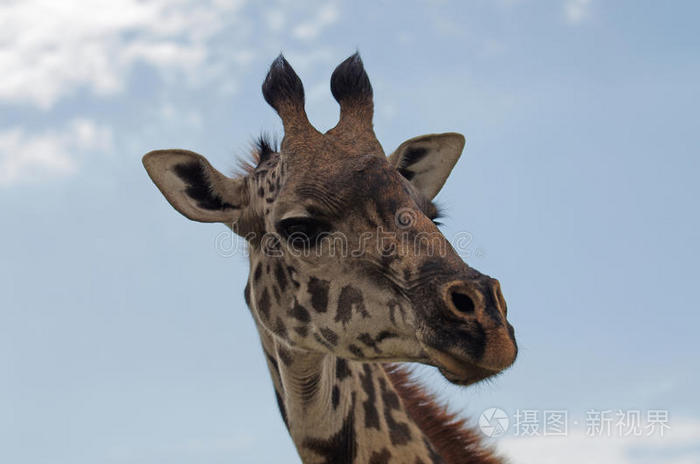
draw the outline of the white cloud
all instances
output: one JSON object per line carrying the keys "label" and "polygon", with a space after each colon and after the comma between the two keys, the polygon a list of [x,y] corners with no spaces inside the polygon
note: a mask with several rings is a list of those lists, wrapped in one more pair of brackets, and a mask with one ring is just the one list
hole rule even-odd
{"label": "white cloud", "polygon": [[20,126],[0,131],[0,188],[24,182],[34,182],[47,178],[72,174],[77,170],[82,157],[90,151],[110,151],[112,147],[112,133],[108,127],[98,125],[91,120],[76,118],[69,123],[64,131],[51,130],[35,135],[29,135]]}
{"label": "white cloud", "polygon": [[17,0],[0,3],[0,70],[0,100],[12,102],[30,102],[47,110],[60,98],[83,86],[100,95],[111,94],[122,90],[127,72],[139,60],[145,61],[165,71],[182,72],[194,79],[207,56],[206,40],[224,27],[224,13],[234,12],[240,7],[241,1],[190,2],[181,0],[92,0],[88,2],[77,0]]}
{"label": "white cloud", "polygon": [[333,3],[328,3],[320,8],[314,18],[300,24],[293,29],[292,34],[295,38],[306,40],[315,39],[324,28],[336,22],[340,15],[338,6]]}
{"label": "white cloud", "polygon": [[236,87],[236,81],[256,57],[264,55],[269,60],[282,48],[302,54],[328,48],[326,44],[317,43],[320,36],[341,17],[336,2],[319,1],[299,3],[285,1],[263,8],[253,5],[260,17],[243,9],[246,0],[63,0],[5,0],[0,6],[0,102],[32,105],[48,111],[61,99],[86,88],[93,96],[110,96],[127,91],[127,78],[136,63],[142,62],[156,69],[168,84],[183,77],[185,83],[228,91]]}
{"label": "white cloud", "polygon": [[285,14],[278,8],[270,8],[263,13],[266,24],[269,29],[274,32],[278,32],[282,30],[286,22]]}
{"label": "white cloud", "polygon": [[573,24],[577,24],[582,22],[590,17],[590,12],[591,0],[567,0],[564,4],[564,12],[567,22]]}
{"label": "white cloud", "polygon": [[[191,126],[202,127],[203,117],[198,109],[175,103],[169,92],[181,92],[184,84],[227,96],[238,91],[240,78],[259,60],[271,61],[282,48],[300,72],[336,59],[328,44],[320,43],[320,38],[339,17],[337,3],[320,0],[298,4],[284,0],[263,8],[253,3],[250,11],[244,10],[245,0],[71,0],[4,0],[0,5],[0,104],[10,106],[28,106],[41,109],[49,115],[56,103],[84,90],[90,100],[117,95],[126,101],[135,98],[128,78],[136,65],[142,62],[159,73],[163,85],[157,94],[148,96],[156,108],[161,108],[159,123],[172,119],[174,115]],[[62,128],[36,133],[26,127],[21,120],[12,120],[4,127],[0,126],[0,186],[73,173],[79,169],[83,155],[90,150],[101,150],[111,143],[111,132],[74,111],[72,122]]]}
{"label": "white cloud", "polygon": [[670,422],[671,428],[665,432],[663,438],[658,432],[651,436],[602,436],[588,437],[583,429],[572,429],[566,437],[539,436],[535,437],[507,437],[500,440],[498,444],[499,450],[510,459],[512,464],[559,464],[563,462],[570,464],[695,464],[700,462],[700,451],[696,448],[700,434],[700,421]]}

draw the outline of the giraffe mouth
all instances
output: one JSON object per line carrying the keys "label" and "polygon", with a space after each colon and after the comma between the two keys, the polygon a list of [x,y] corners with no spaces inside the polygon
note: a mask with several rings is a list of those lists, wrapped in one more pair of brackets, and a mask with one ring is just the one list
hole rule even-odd
{"label": "giraffe mouth", "polygon": [[452,355],[429,347],[423,347],[430,359],[430,364],[434,365],[438,369],[445,379],[454,384],[466,386],[476,383],[487,378],[498,374],[502,369],[495,370],[480,366],[468,360],[458,359]]}
{"label": "giraffe mouth", "polygon": [[454,384],[464,386],[468,386],[493,376],[498,375],[500,371],[493,371],[476,366],[473,366],[467,376],[461,376],[457,375],[440,367],[438,369],[445,379]]}

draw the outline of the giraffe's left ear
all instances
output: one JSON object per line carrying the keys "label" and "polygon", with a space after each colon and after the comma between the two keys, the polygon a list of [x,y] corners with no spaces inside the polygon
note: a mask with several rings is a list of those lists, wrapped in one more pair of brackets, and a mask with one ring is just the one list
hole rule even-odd
{"label": "giraffe's left ear", "polygon": [[442,187],[461,154],[465,144],[465,139],[463,135],[456,133],[444,133],[442,134],[431,134],[419,136],[403,142],[389,157],[389,162],[422,193],[429,199],[434,198]]}
{"label": "giraffe's left ear", "polygon": [[210,164],[203,156],[187,150],[170,149],[153,151],[143,156],[143,164],[152,180],[175,209],[191,220],[202,222],[221,222],[232,226],[238,221],[247,198],[243,179],[226,177],[214,168]]}

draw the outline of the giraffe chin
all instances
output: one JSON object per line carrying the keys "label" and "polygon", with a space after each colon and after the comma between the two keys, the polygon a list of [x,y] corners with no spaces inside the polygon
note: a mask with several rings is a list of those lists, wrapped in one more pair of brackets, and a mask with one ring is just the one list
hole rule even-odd
{"label": "giraffe chin", "polygon": [[502,369],[495,370],[479,366],[467,360],[460,360],[449,354],[425,346],[425,350],[431,358],[431,363],[438,369],[445,379],[454,384],[464,386],[470,385],[501,373]]}
{"label": "giraffe chin", "polygon": [[438,369],[445,379],[449,381],[450,383],[462,386],[468,386],[486,379],[493,376],[498,375],[501,371],[493,371],[475,366],[473,366],[468,375],[464,376],[457,375],[440,367]]}

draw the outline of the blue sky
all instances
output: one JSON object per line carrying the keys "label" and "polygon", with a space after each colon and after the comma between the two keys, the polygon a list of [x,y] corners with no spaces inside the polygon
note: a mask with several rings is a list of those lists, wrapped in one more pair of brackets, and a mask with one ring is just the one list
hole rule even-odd
{"label": "blue sky", "polygon": [[[572,421],[569,438],[506,436],[495,443],[515,462],[700,463],[700,352],[696,333],[700,315],[693,293],[698,280],[700,225],[697,213],[700,85],[700,7],[694,2],[603,2],[598,0],[429,2],[338,2],[148,1],[43,2],[28,0],[0,4],[0,205],[3,210],[0,273],[0,461],[25,463],[296,462],[293,447],[279,418],[253,324],[241,296],[248,270],[245,257],[221,252],[222,226],[191,223],[172,210],[146,176],[139,158],[152,148],[181,147],[204,153],[219,170],[230,171],[259,132],[281,133],[281,124],[259,93],[268,64],[282,50],[305,83],[309,118],[321,130],[334,126],[339,110],[329,91],[329,75],[338,63],[359,48],[375,90],[377,134],[387,152],[414,135],[457,130],[467,137],[466,151],[437,200],[448,211],[443,230],[450,239],[468,231],[472,238],[465,257],[471,266],[500,279],[521,349],[516,365],[493,382],[464,389],[449,385],[428,367],[417,371],[443,399],[475,419],[486,407],[501,407],[512,417],[518,409],[567,410]],[[583,437],[584,414],[590,410],[669,410],[670,429],[664,438]]]}

